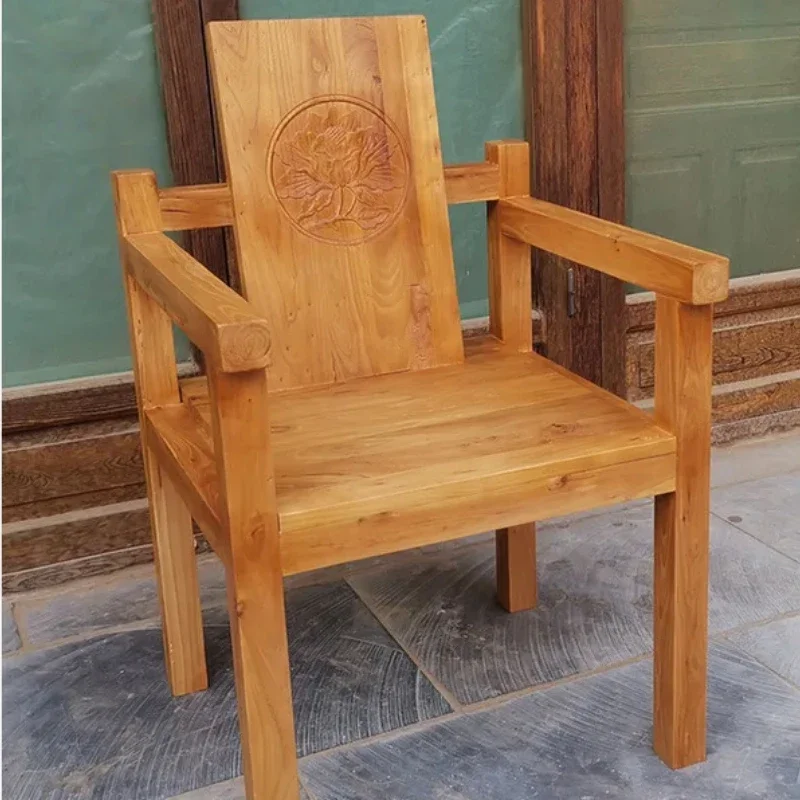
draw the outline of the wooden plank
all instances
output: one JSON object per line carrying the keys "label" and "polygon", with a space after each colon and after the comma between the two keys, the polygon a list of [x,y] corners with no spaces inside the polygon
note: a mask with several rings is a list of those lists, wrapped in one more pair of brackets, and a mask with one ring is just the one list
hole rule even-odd
{"label": "wooden plank", "polygon": [[532,245],[638,285],[664,296],[695,305],[711,304],[725,299],[728,291],[729,260],[725,257],[694,248],[543,201],[531,198],[514,198],[499,201],[502,228],[506,233]]}
{"label": "wooden plank", "polygon": [[221,370],[233,372],[262,368],[268,363],[271,340],[269,327],[251,305],[163,233],[148,233],[125,237],[122,244],[128,271],[137,282]]}
{"label": "wooden plank", "polygon": [[[213,183],[221,179],[216,153],[212,105],[203,32],[204,26],[203,9],[199,0],[152,0],[153,21],[157,55],[161,71],[167,123],[167,140],[172,174],[176,183],[186,185]],[[224,282],[228,282],[227,254],[224,233],[217,230],[199,230],[185,232],[183,243],[188,252]],[[205,9],[211,11],[229,4],[204,0]]]}
{"label": "wooden plank", "polygon": [[634,461],[578,472],[564,470],[559,477],[542,482],[527,471],[510,474],[503,486],[492,487],[494,505],[490,511],[479,493],[464,494],[462,485],[457,485],[453,493],[442,491],[422,502],[387,513],[367,514],[354,525],[351,519],[345,524],[331,524],[317,529],[311,528],[296,531],[282,540],[282,562],[284,574],[289,575],[351,560],[370,557],[460,538],[494,526],[504,528],[524,524],[533,517],[543,519],[612,504],[671,490],[674,486],[675,456],[669,454],[638,461]]}
{"label": "wooden plank", "polygon": [[4,525],[2,534],[3,556],[3,573],[11,573],[92,556],[102,553],[147,544],[150,540],[150,527],[146,499],[139,499],[134,501],[61,514],[42,519],[30,519]]}
{"label": "wooden plank", "polygon": [[273,798],[277,800],[299,800],[299,790],[281,561],[281,545],[271,455],[265,371],[227,375],[212,369],[209,378],[212,399],[214,447],[221,497],[220,518],[230,549],[227,576],[236,691],[242,742],[246,796],[253,798]]}
{"label": "wooden plank", "polygon": [[140,486],[143,480],[143,470],[139,447],[139,435],[135,421],[129,420],[119,423],[96,423],[91,427],[87,426],[73,438],[67,438],[67,432],[57,429],[52,435],[47,432],[23,438],[18,436],[5,442],[3,457],[3,506],[7,507],[30,504],[119,487]]}
{"label": "wooden plank", "polygon": [[164,231],[180,231],[190,229],[212,228],[233,225],[233,208],[229,189],[226,184],[207,184],[209,185],[182,186],[163,189],[159,190],[159,200]]}
{"label": "wooden plank", "polygon": [[226,564],[230,562],[230,546],[220,524],[218,478],[213,458],[213,444],[197,432],[197,418],[184,406],[167,406],[146,412],[146,422],[150,445],[157,455],[160,463],[180,490],[181,496],[214,550]]}
{"label": "wooden plank", "polygon": [[132,417],[136,414],[135,390],[131,373],[115,376],[73,380],[7,389],[2,392],[2,428],[4,434],[85,422]]}
{"label": "wooden plank", "polygon": [[179,402],[179,395],[171,320],[157,303],[131,275],[130,253],[124,244],[131,235],[159,230],[161,223],[155,176],[150,172],[113,173],[112,179],[135,381],[142,436],[142,447],[152,529],[156,571],[162,617],[162,631],[169,684],[174,694],[180,695],[208,688],[204,648],[203,627],[191,516],[175,485],[161,468],[148,440],[144,414],[146,409]]}
{"label": "wooden plank", "polygon": [[[237,221],[238,260],[245,295],[267,320],[277,342],[269,370],[271,385],[289,388],[330,383],[355,377],[458,363],[464,360],[426,25],[422,16],[365,19],[279,20],[210,24],[210,50],[228,174]],[[325,188],[325,163],[316,163],[303,135],[310,127],[316,135],[362,155],[360,171],[336,191]],[[325,63],[325,91],[322,97],[315,63]],[[355,126],[361,136],[338,136],[343,127]]]}
{"label": "wooden plank", "polygon": [[500,172],[498,166],[492,163],[479,162],[470,164],[445,165],[444,170],[447,201],[451,205],[464,203],[497,200],[500,195]]}
{"label": "wooden plank", "polygon": [[535,522],[498,530],[496,534],[497,592],[498,603],[506,610],[512,613],[535,608],[537,601],[536,544],[536,535]]}
{"label": "wooden plank", "polygon": [[[715,384],[731,383],[788,372],[800,369],[800,314],[791,317],[716,329],[713,336],[713,378]],[[645,343],[637,348],[638,373],[637,388],[649,394],[657,379],[655,347],[654,343]]]}
{"label": "wooden plank", "polygon": [[[173,231],[228,226],[233,224],[233,207],[229,186],[224,183],[188,186],[176,186],[158,190],[164,231]],[[465,164],[445,165],[444,172],[447,201],[450,205],[495,200],[499,197],[500,174],[497,165],[490,163],[479,162]]]}
{"label": "wooden plank", "polygon": [[677,436],[677,467],[675,491],[655,497],[654,643],[654,747],[659,756],[674,770],[706,759],[706,689],[707,673],[711,402],[711,355],[713,314],[711,306],[691,307],[659,296],[656,323],[657,349],[656,420]]}
{"label": "wooden plank", "polygon": [[[497,201],[487,205],[489,301],[490,333],[494,336],[519,352],[529,352],[532,348],[532,324],[531,252],[530,247],[503,234],[499,207]],[[498,142],[486,143],[486,157],[488,162],[496,164],[499,172],[499,182],[498,193],[501,198],[530,195],[530,164],[528,143],[518,141]]]}

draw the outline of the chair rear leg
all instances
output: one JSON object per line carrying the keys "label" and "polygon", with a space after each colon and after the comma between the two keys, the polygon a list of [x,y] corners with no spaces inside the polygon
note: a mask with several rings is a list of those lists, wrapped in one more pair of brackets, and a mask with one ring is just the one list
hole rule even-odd
{"label": "chair rear leg", "polygon": [[496,536],[497,597],[501,606],[509,612],[514,612],[536,608],[537,600],[536,548],[536,532],[535,523],[529,523],[498,530]]}
{"label": "chair rear leg", "polygon": [[148,490],[157,582],[162,618],[162,631],[168,679],[172,693],[177,696],[204,690],[208,687],[200,596],[192,520],[187,508],[173,483],[159,466],[151,453],[147,459]]}

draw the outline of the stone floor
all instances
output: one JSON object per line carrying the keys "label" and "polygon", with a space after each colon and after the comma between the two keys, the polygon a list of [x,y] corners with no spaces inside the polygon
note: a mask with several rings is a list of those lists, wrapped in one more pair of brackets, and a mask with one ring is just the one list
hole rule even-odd
{"label": "stone floor", "polygon": [[[289,632],[301,773],[306,800],[496,800],[628,798],[639,800],[800,799],[800,433],[716,450],[713,467],[709,761],[677,773],[666,769],[651,751],[652,505],[644,502],[541,524],[538,544],[540,601],[538,610],[509,616],[495,605],[493,545],[489,536],[344,567],[286,582]],[[173,700],[165,683],[155,588],[149,567],[44,593],[8,598],[3,605],[3,796],[17,800],[130,799],[232,800],[244,796],[222,570],[210,559],[201,568],[211,686],[205,693]]]}

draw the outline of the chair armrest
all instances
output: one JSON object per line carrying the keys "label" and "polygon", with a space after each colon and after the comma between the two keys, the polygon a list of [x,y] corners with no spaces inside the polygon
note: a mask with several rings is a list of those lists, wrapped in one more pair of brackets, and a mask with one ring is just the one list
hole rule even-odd
{"label": "chair armrest", "polygon": [[268,326],[247,301],[223,283],[200,263],[163,233],[141,233],[123,236],[126,266],[130,274],[222,372],[244,372],[267,366],[270,337]]}
{"label": "chair armrest", "polygon": [[540,200],[528,197],[499,200],[501,230],[505,235],[654,292],[691,305],[704,305],[724,300],[728,294],[729,260],[722,256],[707,252]]}

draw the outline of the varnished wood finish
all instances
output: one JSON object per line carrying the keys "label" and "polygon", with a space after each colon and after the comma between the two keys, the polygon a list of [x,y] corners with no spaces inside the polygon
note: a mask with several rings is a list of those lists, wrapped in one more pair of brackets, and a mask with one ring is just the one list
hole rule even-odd
{"label": "varnished wood finish", "polygon": [[500,195],[500,170],[496,164],[488,162],[480,162],[471,164],[451,165],[444,167],[446,193],[448,203],[455,204],[496,200]]}
{"label": "varnished wood finish", "polygon": [[676,491],[656,497],[655,514],[654,658],[654,747],[661,758],[672,768],[680,768],[706,759],[706,706],[709,549],[712,307],[706,306],[691,307],[661,296],[657,302],[656,334],[657,346],[656,420],[677,435]]}
{"label": "varnished wood finish", "polygon": [[496,534],[497,593],[498,601],[506,611],[513,612],[533,609],[537,602],[536,543],[535,522],[498,530]]}
{"label": "varnished wood finish", "polygon": [[[532,348],[531,250],[526,243],[505,235],[502,226],[502,216],[499,202],[488,203],[489,281],[489,309],[491,334],[521,352],[529,352]],[[526,197],[530,194],[529,171],[529,149],[526,142],[489,142],[486,146],[487,161],[497,165],[500,175],[499,194],[501,198]]]}
{"label": "varnished wood finish", "polygon": [[[491,338],[469,341],[467,363],[417,374],[402,373],[326,387],[270,395],[271,436],[281,533],[282,565],[286,574],[456,538],[490,527],[524,526],[534,515],[553,516],[665,491],[674,486],[674,439],[653,423],[650,417],[534,354],[518,354]],[[193,432],[191,472],[205,474],[212,468],[211,401],[204,378],[184,382],[184,402],[205,422]],[[209,488],[213,480],[196,481]]]}
{"label": "varnished wood finish", "polygon": [[[489,198],[491,334],[461,342],[449,237],[445,172],[441,163],[425,23],[421,17],[212,23],[209,38],[244,295],[236,299],[161,233],[166,226],[219,223],[228,213],[227,188],[209,187],[158,194],[151,172],[115,176],[127,286],[134,307],[132,337],[157,542],[164,543],[167,524],[186,529],[190,509],[226,563],[247,797],[292,800],[299,796],[281,576],[498,529],[499,599],[509,609],[531,608],[535,601],[535,529],[530,521],[658,494],[657,637],[657,747],[669,764],[699,755],[699,716],[685,705],[700,699],[697,664],[704,660],[704,545],[710,395],[707,306],[678,306],[671,297],[695,304],[726,296],[727,260],[529,198],[525,143],[489,143],[486,164],[451,173],[451,201]],[[531,351],[530,244],[661,291],[658,419]],[[166,347],[169,320],[162,305],[205,352],[210,377],[185,380],[178,398],[173,357]],[[174,613],[176,587],[195,598],[196,587],[171,554],[160,556],[166,621]],[[272,336],[264,347],[246,344],[251,330]],[[198,618],[193,604],[189,635],[178,647],[192,641]],[[143,216],[134,227],[124,222],[130,208]],[[580,24],[575,33],[584,44],[593,32]],[[583,114],[579,98],[570,99],[574,119]],[[224,347],[227,325],[237,346]],[[136,321],[147,312],[153,328]]]}
{"label": "varnished wood finish", "polygon": [[207,184],[209,185],[183,186],[159,190],[159,200],[162,219],[163,231],[177,231],[228,226],[233,223],[233,210],[229,187],[225,184]]}
{"label": "varnished wood finish", "polygon": [[[180,695],[204,689],[208,686],[204,648],[203,629],[191,518],[187,507],[172,481],[168,479],[145,434],[142,442],[162,618],[162,627],[169,683],[174,694]],[[149,172],[115,173],[112,179],[117,217],[138,405],[142,424],[147,409],[179,401],[179,397],[171,321],[165,312],[131,275],[129,256],[126,246],[129,236],[157,229],[161,225],[155,177]]]}
{"label": "varnished wood finish", "polygon": [[[519,352],[530,352],[533,344],[532,338],[531,251],[528,245],[505,235],[502,230],[498,202],[488,202],[487,207],[488,262],[490,333]],[[510,612],[534,607],[536,598],[535,549],[535,526],[531,524],[498,531],[496,535],[498,601]],[[521,141],[496,141],[485,144],[486,161],[496,166],[499,176],[498,194],[500,198],[530,195],[530,160],[528,143]]]}
{"label": "varnished wood finish", "polygon": [[266,372],[262,370],[241,374],[225,374],[212,367],[209,378],[212,402],[212,429],[220,498],[220,521],[230,549],[227,573],[228,602],[247,797],[280,800],[298,800],[299,796],[288,650],[281,565],[281,554],[267,404]]}
{"label": "varnished wood finish", "polygon": [[268,363],[271,344],[270,330],[267,324],[243,298],[220,281],[163,233],[148,233],[127,236],[123,243],[127,268],[139,286],[149,294],[220,369],[227,372],[246,371],[263,367]]}
{"label": "varnished wood finish", "polygon": [[[176,231],[233,225],[233,205],[229,186],[224,183],[164,188],[158,192],[164,231]],[[500,173],[496,164],[484,162],[443,166],[447,201],[450,205],[496,200],[500,195]]]}
{"label": "varnished wood finish", "polygon": [[[357,377],[461,362],[463,355],[426,25],[422,17],[389,17],[370,19],[288,20],[240,23],[212,23],[207,30],[228,177],[237,221],[235,231],[244,295],[267,320],[276,343],[269,368],[270,384],[282,388],[326,384]],[[333,155],[333,161],[316,157],[319,147]]]}
{"label": "varnished wood finish", "polygon": [[681,244],[543,201],[527,197],[500,201],[501,227],[505,233],[534,246],[640,286],[661,295],[694,305],[705,305],[725,300],[728,292],[729,260],[724,257]]}

